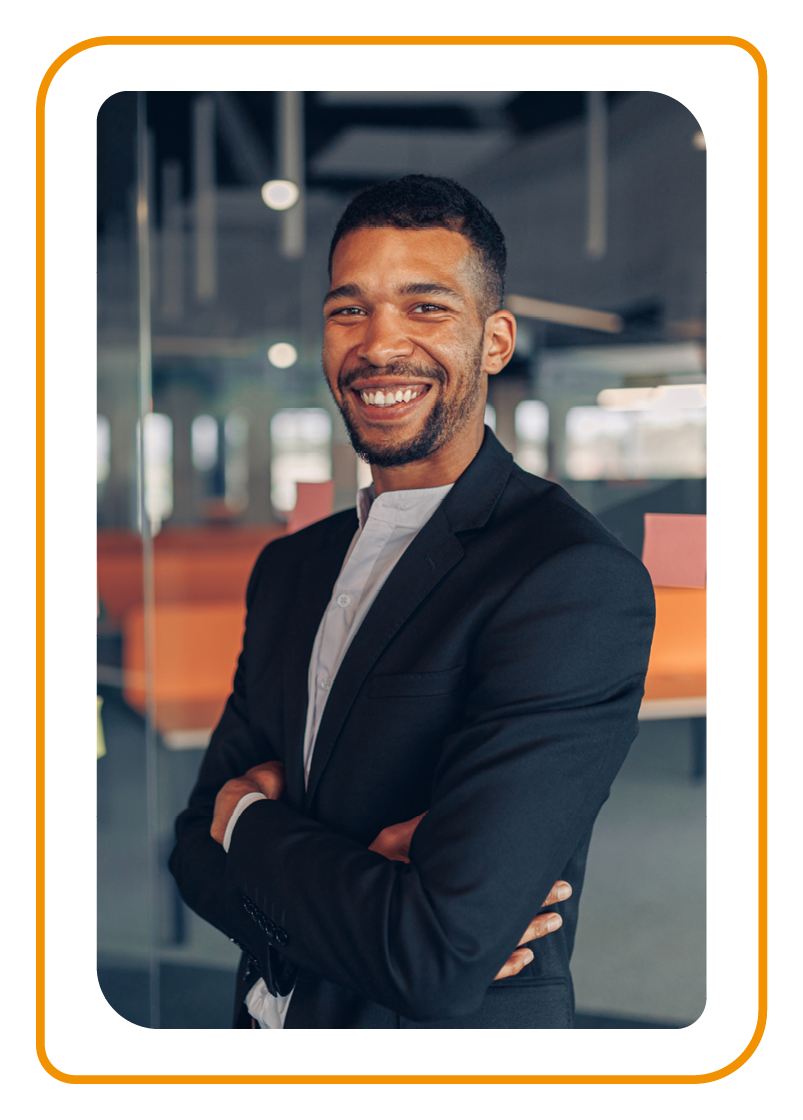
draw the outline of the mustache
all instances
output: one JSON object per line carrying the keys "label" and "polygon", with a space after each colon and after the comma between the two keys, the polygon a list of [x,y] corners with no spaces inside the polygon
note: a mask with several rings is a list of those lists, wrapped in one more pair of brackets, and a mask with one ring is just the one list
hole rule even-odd
{"label": "mustache", "polygon": [[352,368],[343,372],[339,378],[339,388],[345,391],[361,380],[384,374],[394,377],[399,377],[412,381],[418,379],[434,381],[442,384],[446,384],[446,371],[438,365],[423,365],[406,362],[395,362],[382,367],[376,367],[368,364]]}

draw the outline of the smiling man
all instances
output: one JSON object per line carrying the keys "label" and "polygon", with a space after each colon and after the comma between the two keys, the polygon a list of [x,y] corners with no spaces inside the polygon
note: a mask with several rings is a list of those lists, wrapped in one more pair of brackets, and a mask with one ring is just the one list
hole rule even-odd
{"label": "smiling man", "polygon": [[573,996],[569,966],[591,829],[635,733],[653,627],[652,585],[640,562],[558,486],[521,471],[483,423],[488,377],[499,372],[514,352],[515,320],[503,307],[505,244],[497,222],[474,196],[451,180],[411,176],[363,191],[346,210],[333,235],[323,348],[324,374],[357,452],[372,466],[373,485],[358,495],[358,506],[267,546],[250,576],[244,642],[230,699],[211,740],[189,807],[179,818],[171,865],[184,900],[243,949],[234,1026],[282,1028],[564,1028],[573,1025]]}

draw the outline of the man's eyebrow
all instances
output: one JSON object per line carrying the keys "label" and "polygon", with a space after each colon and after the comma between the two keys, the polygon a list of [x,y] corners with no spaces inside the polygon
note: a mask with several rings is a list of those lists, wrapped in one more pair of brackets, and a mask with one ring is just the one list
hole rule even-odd
{"label": "man's eyebrow", "polygon": [[399,290],[399,294],[404,295],[442,295],[465,303],[465,297],[457,291],[437,282],[423,281],[425,282],[415,282],[404,285]]}
{"label": "man's eyebrow", "polygon": [[347,283],[328,291],[323,302],[324,307],[331,301],[343,298],[359,298],[363,295],[362,290],[357,284],[351,283]]}

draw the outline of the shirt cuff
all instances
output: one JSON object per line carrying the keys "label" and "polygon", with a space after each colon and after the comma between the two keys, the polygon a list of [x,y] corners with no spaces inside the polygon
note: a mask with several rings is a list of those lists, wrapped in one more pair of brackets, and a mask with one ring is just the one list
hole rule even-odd
{"label": "shirt cuff", "polygon": [[260,799],[268,799],[260,792],[251,792],[243,796],[237,804],[229,820],[224,834],[223,845],[224,851],[228,853],[234,828],[240,816],[248,806]]}

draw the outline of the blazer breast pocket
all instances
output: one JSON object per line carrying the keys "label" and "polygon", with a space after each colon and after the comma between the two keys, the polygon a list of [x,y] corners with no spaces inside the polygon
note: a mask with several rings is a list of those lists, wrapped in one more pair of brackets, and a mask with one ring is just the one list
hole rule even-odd
{"label": "blazer breast pocket", "polygon": [[464,673],[465,666],[458,666],[447,670],[419,673],[378,675],[368,679],[366,695],[370,698],[437,696],[459,691]]}

